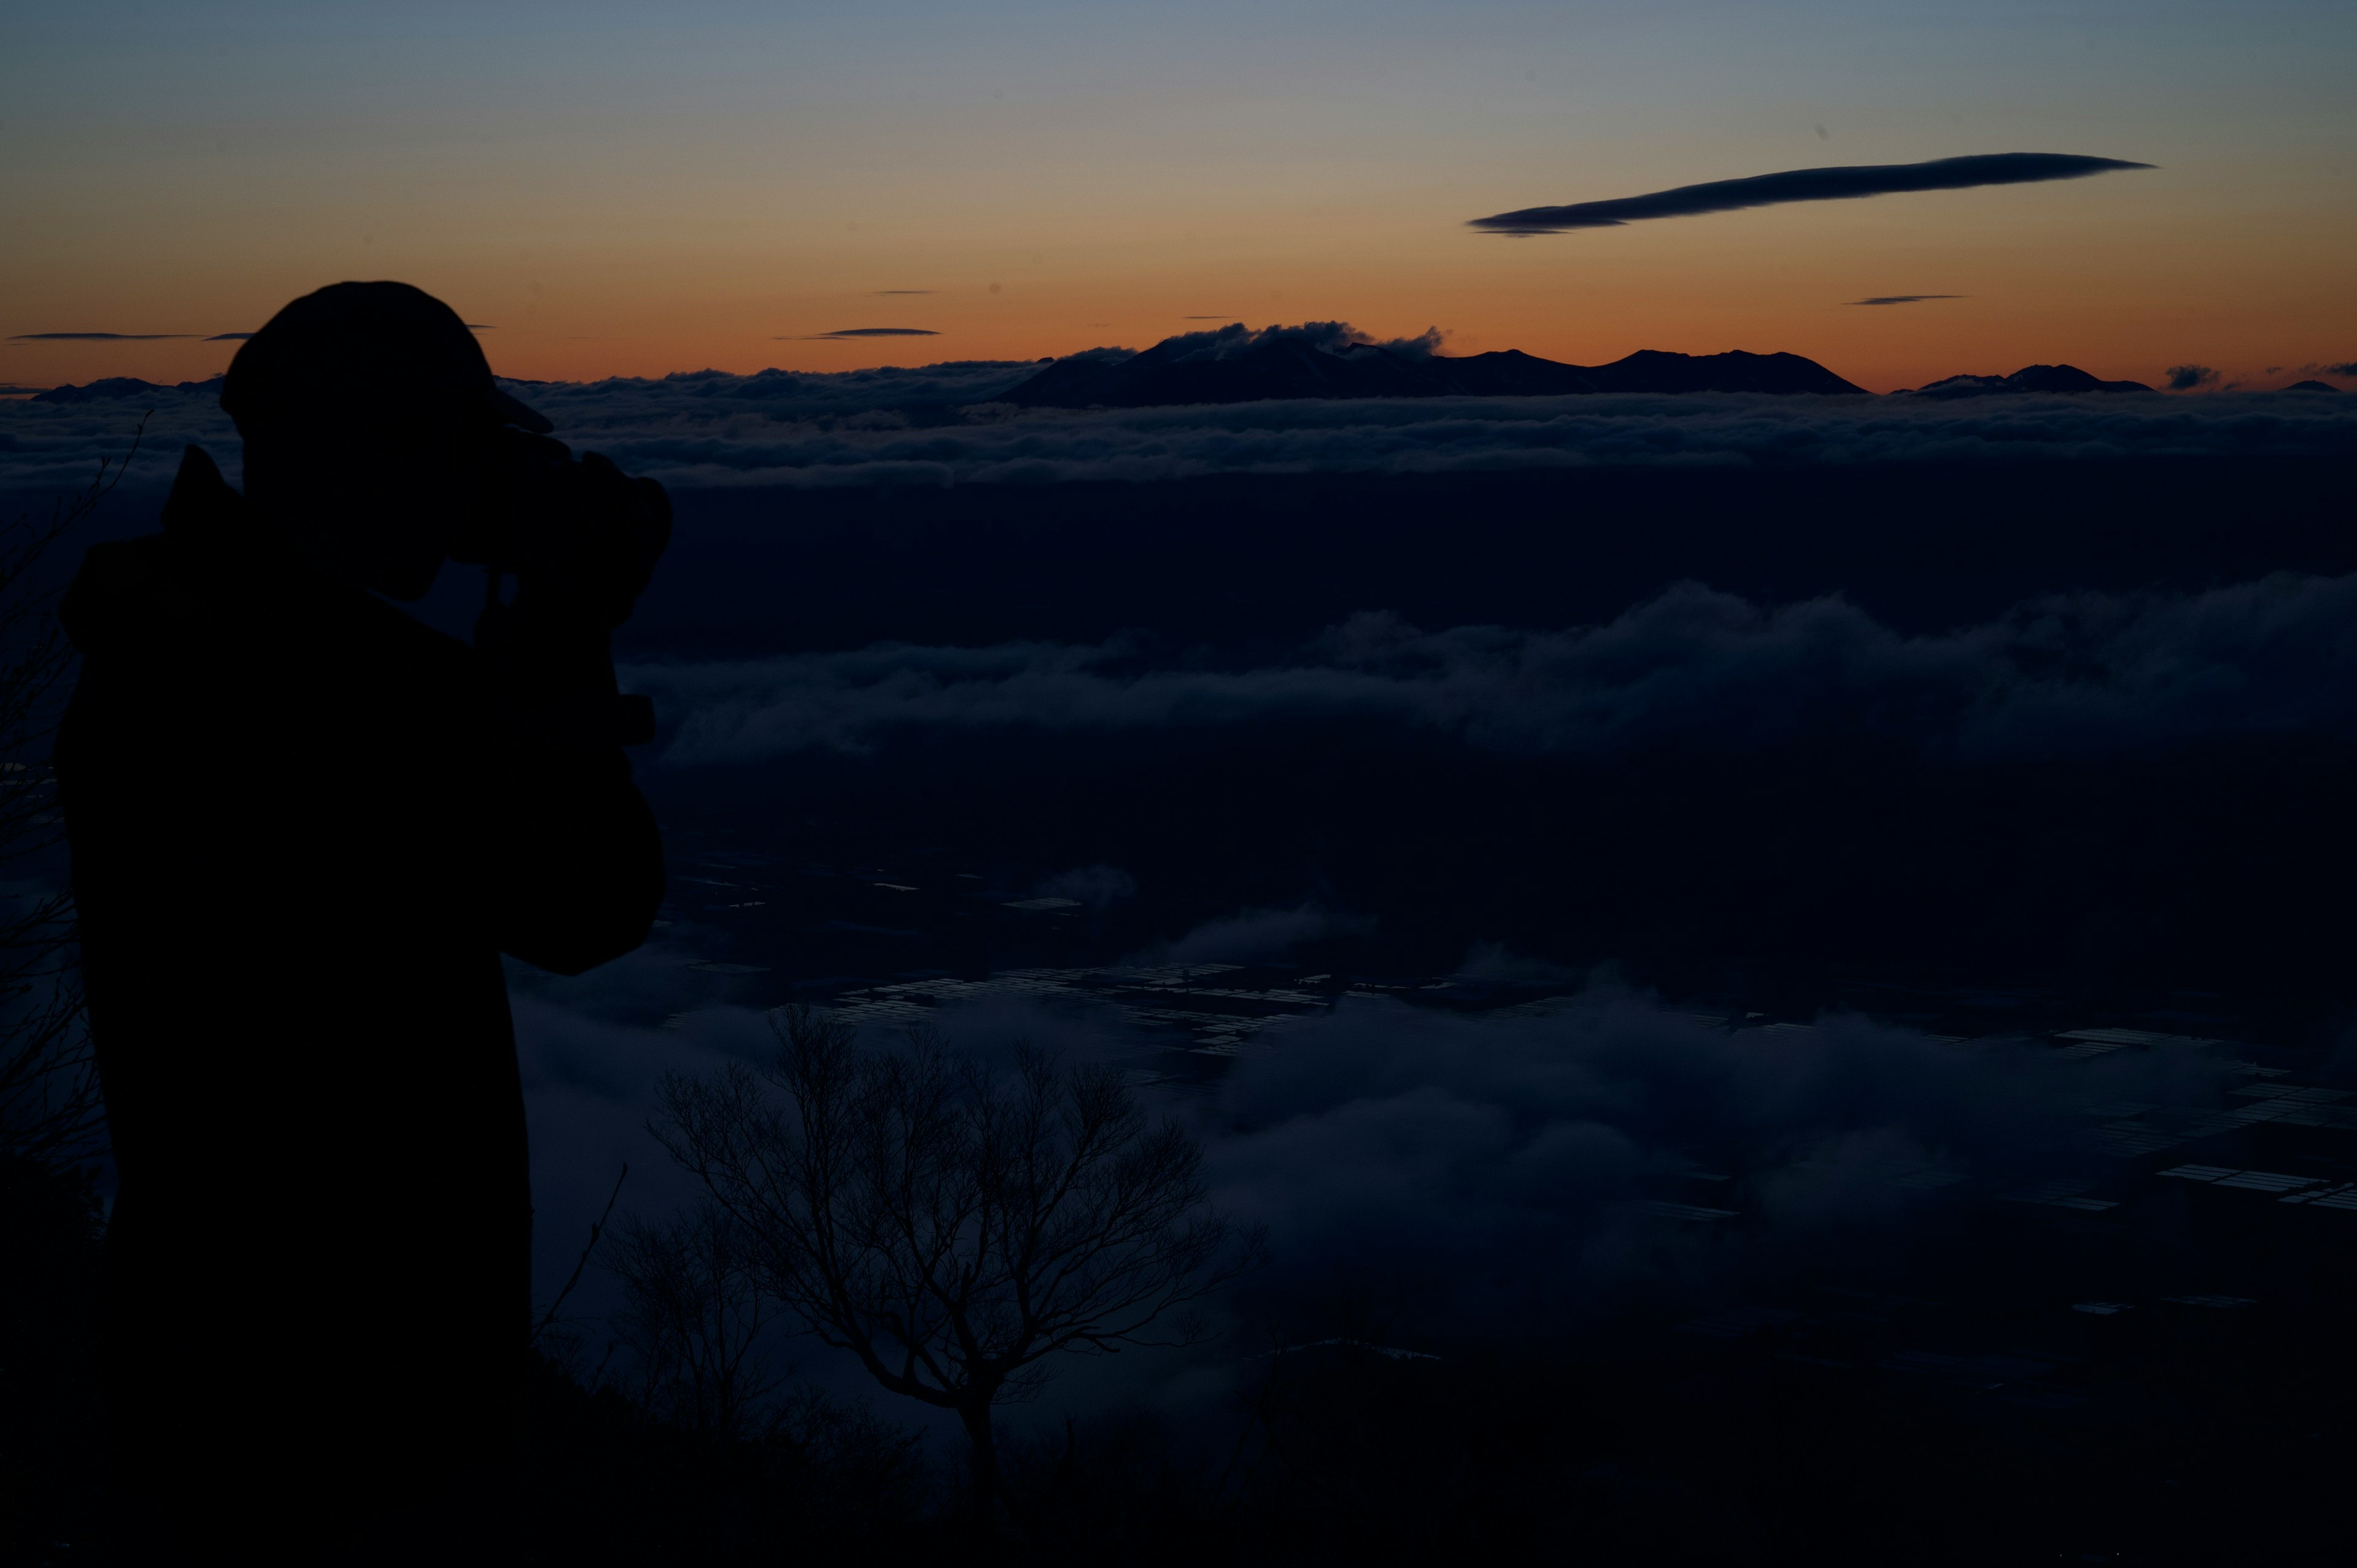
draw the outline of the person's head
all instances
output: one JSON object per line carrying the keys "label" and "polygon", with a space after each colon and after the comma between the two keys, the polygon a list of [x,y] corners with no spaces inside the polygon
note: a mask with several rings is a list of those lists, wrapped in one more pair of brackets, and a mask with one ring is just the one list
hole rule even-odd
{"label": "person's head", "polygon": [[313,563],[330,575],[399,599],[415,599],[429,588],[444,559],[489,501],[494,464],[511,426],[544,435],[551,424],[498,387],[474,334],[450,307],[411,285],[348,281],[291,301],[242,346],[229,367],[221,401],[245,439],[245,495]]}

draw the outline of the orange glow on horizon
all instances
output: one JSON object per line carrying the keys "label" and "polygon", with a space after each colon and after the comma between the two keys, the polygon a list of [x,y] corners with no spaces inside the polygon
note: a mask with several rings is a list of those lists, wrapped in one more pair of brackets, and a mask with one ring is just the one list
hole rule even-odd
{"label": "orange glow on horizon", "polygon": [[[1033,360],[1103,344],[1142,349],[1175,333],[1220,324],[1342,319],[1380,338],[1442,328],[1450,354],[1511,347],[1559,361],[1602,363],[1638,349],[1793,351],[1878,392],[1959,372],[2002,373],[2033,362],[2069,362],[2104,377],[2157,381],[2169,365],[2196,360],[2250,384],[2281,384],[2357,350],[2357,305],[2343,260],[2357,245],[2357,206],[2277,201],[2250,221],[2220,221],[2241,200],[2230,169],[2191,166],[2061,183],[1809,203],[1517,240],[1475,232],[1465,219],[1500,206],[1522,181],[1407,184],[1382,202],[1135,205],[856,220],[855,202],[779,218],[756,211],[598,225],[567,207],[497,220],[476,198],[424,192],[371,221],[296,242],[227,217],[191,219],[177,231],[178,265],[152,267],[122,220],[71,232],[20,277],[1,325],[15,332],[91,328],[210,333],[253,328],[287,298],[340,277],[396,277],[429,289],[479,323],[495,370],[518,379],[577,381],[701,370],[830,371],[963,360]],[[34,387],[121,374],[169,382],[219,373],[236,345],[183,339],[148,342],[9,342],[0,380]],[[828,331],[873,327],[922,328],[937,337],[825,339]],[[1850,301],[1900,293],[1960,296],[1877,307]]]}

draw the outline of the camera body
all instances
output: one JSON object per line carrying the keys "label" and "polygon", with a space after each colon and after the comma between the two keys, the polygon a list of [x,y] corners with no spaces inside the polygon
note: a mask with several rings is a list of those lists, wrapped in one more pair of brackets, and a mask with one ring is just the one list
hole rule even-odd
{"label": "camera body", "polygon": [[585,542],[576,537],[590,526],[600,503],[590,471],[562,441],[503,426],[489,434],[481,488],[463,516],[447,554],[455,561],[521,576],[562,567]]}
{"label": "camera body", "polygon": [[485,567],[493,576],[514,575],[521,596],[569,607],[566,611],[610,628],[626,619],[671,539],[673,509],[662,487],[652,479],[627,476],[605,456],[589,452],[577,460],[563,442],[505,426],[488,435],[472,504],[463,512],[447,548],[448,559]]}

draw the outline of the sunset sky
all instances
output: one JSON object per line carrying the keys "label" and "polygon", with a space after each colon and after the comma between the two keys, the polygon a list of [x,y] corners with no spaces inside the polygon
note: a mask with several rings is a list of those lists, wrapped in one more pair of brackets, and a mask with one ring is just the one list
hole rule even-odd
{"label": "sunset sky", "polygon": [[[1217,324],[1340,318],[1383,337],[1442,328],[1449,353],[1510,347],[1585,363],[1650,349],[1793,350],[1875,390],[2056,360],[2150,381],[2188,360],[2263,386],[2357,358],[2357,7],[2339,4],[1577,4],[1436,3],[947,4],[214,4],[12,2],[0,27],[0,338],[63,331],[198,335],[138,341],[19,340],[0,349],[0,381],[35,387],[117,374],[174,381],[218,372],[235,346],[201,338],[255,327],[291,295],[340,278],[399,277],[441,295],[476,323],[500,371],[534,379],[1040,357]],[[1468,228],[1489,213],[1801,168],[2028,150],[2155,164],[2083,179],[1799,204],[1515,239]],[[939,336],[816,340],[813,334],[882,326]],[[1899,294],[1963,295],[1889,306],[1847,303]]]}

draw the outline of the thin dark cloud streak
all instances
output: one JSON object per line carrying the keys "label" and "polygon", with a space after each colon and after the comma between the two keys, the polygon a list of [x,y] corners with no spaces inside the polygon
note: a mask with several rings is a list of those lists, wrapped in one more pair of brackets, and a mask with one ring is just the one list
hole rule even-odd
{"label": "thin dark cloud streak", "polygon": [[1471,227],[1511,236],[1527,236],[1586,229],[1623,226],[1636,220],[1706,214],[1781,204],[2085,177],[2112,170],[2150,168],[2148,164],[2076,155],[2033,153],[1966,156],[1910,164],[1811,168],[1692,185],[1632,197],[1524,209],[1469,220]]}
{"label": "thin dark cloud streak", "polygon": [[1937,294],[1883,295],[1846,302],[1850,305],[1874,306],[1899,305],[1928,301],[1969,297],[1960,295]]}
{"label": "thin dark cloud streak", "polygon": [[856,339],[903,337],[929,337],[940,335],[936,330],[891,327],[873,327],[843,329],[792,338],[781,338],[774,340]]}

